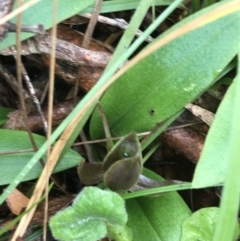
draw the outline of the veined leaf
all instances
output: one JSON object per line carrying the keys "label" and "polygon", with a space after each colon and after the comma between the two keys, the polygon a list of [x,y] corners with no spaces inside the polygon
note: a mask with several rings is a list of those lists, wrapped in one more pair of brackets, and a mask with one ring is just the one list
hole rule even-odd
{"label": "veined leaf", "polygon": [[[34,153],[33,151],[20,153],[11,154],[11,152],[24,151],[22,150],[32,149],[32,146],[28,136],[27,132],[23,131],[10,130],[6,129],[0,129],[0,167],[1,165],[0,172],[0,185],[4,185],[10,183],[16,177],[19,172],[26,164],[33,155]],[[78,165],[82,158],[78,153],[71,149],[68,150],[68,151],[58,164],[54,171],[54,172],[58,172]],[[39,161],[24,178],[22,181],[25,181],[37,178],[40,175],[43,168]],[[37,134],[33,134],[37,146],[41,146],[46,140],[46,138]],[[42,159],[46,160],[46,156]]]}
{"label": "veined leaf", "polygon": [[[220,208],[215,207],[211,207],[209,208],[205,208],[201,209],[194,213],[189,217],[185,220],[182,226],[183,229],[182,234],[181,241],[197,241],[201,240],[208,241],[212,241],[213,239],[215,229],[216,225],[219,215]],[[239,226],[236,218],[236,223],[235,235],[234,239],[228,239],[234,241],[238,238],[239,233]]]}
{"label": "veined leaf", "polygon": [[[156,197],[144,197],[126,200],[126,206],[129,217],[128,216],[129,222],[128,220],[127,226],[131,228],[133,233],[133,241],[167,241],[180,240],[181,234],[181,226],[183,222],[191,213],[189,209],[178,193],[174,192],[169,193]],[[160,181],[165,180],[156,174],[146,169],[145,168],[143,174],[152,179]]]}
{"label": "veined leaf", "polygon": [[202,187],[218,185],[224,182],[226,176],[226,172],[230,155],[230,147],[229,149],[230,142],[231,124],[232,110],[233,112],[232,105],[236,92],[235,90],[236,86],[235,81],[229,88],[222,101],[218,109],[213,123],[211,126],[207,136],[201,156],[196,168],[192,184],[192,188],[200,188]]}
{"label": "veined leaf", "polygon": [[[195,99],[214,83],[214,79],[236,54],[239,48],[240,29],[239,27],[240,13],[229,14],[197,29],[180,36],[172,41],[159,48],[159,42],[170,34],[175,31],[184,32],[191,22],[195,21],[196,23],[203,20],[205,15],[220,5],[216,4],[213,6],[205,9],[187,18],[163,35],[159,37],[156,41],[146,48],[128,64],[129,68],[122,74],[106,92],[101,101],[101,105],[108,121],[110,130],[113,136],[124,135],[133,130],[140,132],[150,130],[158,123],[162,122],[175,113],[180,110],[188,103]],[[103,134],[101,120],[96,110],[92,117],[90,125],[90,132],[93,139],[102,138]]]}
{"label": "veined leaf", "polygon": [[[116,237],[116,231],[120,230],[128,237],[129,230],[127,229],[125,225],[127,221],[127,214],[125,208],[124,200],[118,194],[111,191],[105,191],[95,187],[88,187],[83,189],[74,201],[72,206],[65,209],[59,212],[52,217],[50,221],[50,226],[54,237],[59,240],[66,241],[82,240],[89,241],[94,241],[109,235]],[[121,241],[125,239],[117,239]]]}

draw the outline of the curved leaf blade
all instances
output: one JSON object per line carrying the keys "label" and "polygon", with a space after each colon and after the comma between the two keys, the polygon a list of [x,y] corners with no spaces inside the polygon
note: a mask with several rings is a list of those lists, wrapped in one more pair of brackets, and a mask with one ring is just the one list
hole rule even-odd
{"label": "curved leaf blade", "polygon": [[[209,208],[205,208],[201,209],[194,213],[183,222],[182,229],[183,229],[182,234],[181,241],[199,241],[197,240],[212,241],[213,239],[214,233],[219,214],[220,209],[216,207],[211,207]],[[236,240],[238,236],[239,232],[238,223],[236,218],[236,221],[235,238],[232,240]]]}
{"label": "curved leaf blade", "polygon": [[192,188],[200,188],[202,187],[218,185],[224,182],[226,176],[226,172],[228,165],[228,161],[230,157],[230,149],[229,147],[230,143],[230,139],[232,115],[233,107],[232,109],[232,104],[234,100],[236,91],[236,86],[235,81],[229,88],[222,101],[218,109],[213,122],[208,133],[200,159],[195,170],[194,177],[192,183]]}
{"label": "curved leaf blade", "polygon": [[[150,130],[158,123],[162,122],[173,114],[180,110],[188,103],[194,100],[210,86],[214,83],[214,79],[236,54],[239,48],[239,38],[240,34],[238,20],[240,17],[239,13],[233,13],[212,22],[186,34],[174,40],[160,48],[157,47],[162,37],[158,38],[155,42],[143,50],[142,55],[148,54],[145,58],[135,57],[140,60],[121,75],[113,85],[106,92],[101,101],[101,105],[108,121],[110,130],[113,136],[123,135],[133,130],[140,132]],[[96,111],[95,111],[92,117],[90,127],[90,132],[93,139],[104,137],[101,125],[101,121]],[[199,18],[206,12],[210,12],[215,7],[211,7],[203,10],[197,14],[187,18],[162,36],[165,36],[178,28],[181,29],[188,23]]]}
{"label": "curved leaf blade", "polygon": [[[181,226],[183,222],[191,213],[189,209],[178,193],[174,192],[170,192],[158,197],[144,197],[126,200],[126,206],[128,214],[128,220],[127,225],[132,229],[133,235],[133,241],[167,241],[180,240],[181,234]],[[159,176],[151,171],[146,169],[145,168],[143,174],[152,179],[160,181],[164,180]]]}
{"label": "curved leaf blade", "polygon": [[[19,174],[19,170],[21,170],[31,158],[34,154],[34,152],[30,152],[11,154],[3,154],[9,152],[15,152],[28,149],[32,149],[32,146],[28,136],[27,132],[23,131],[10,130],[6,129],[0,129],[0,156],[1,154],[0,163],[1,166],[0,171],[0,185],[4,185],[9,183]],[[78,165],[82,158],[78,153],[71,149],[68,150],[68,151],[58,164],[54,171],[55,173]],[[39,177],[43,168],[39,161],[27,175],[23,177],[22,181],[30,180]],[[46,140],[46,138],[37,134],[33,134],[37,146],[41,146]],[[42,159],[46,160],[46,156]]]}

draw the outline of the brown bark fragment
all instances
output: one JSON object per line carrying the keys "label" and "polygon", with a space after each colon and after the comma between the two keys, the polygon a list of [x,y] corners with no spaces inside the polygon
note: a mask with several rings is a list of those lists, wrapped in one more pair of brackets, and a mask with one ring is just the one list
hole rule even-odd
{"label": "brown bark fragment", "polygon": [[[83,35],[75,31],[64,25],[60,24],[58,27],[58,32],[56,44],[56,58],[55,73],[66,81],[71,84],[75,84],[79,64],[81,66],[80,79],[79,84],[79,88],[85,91],[89,91],[92,87],[98,80],[103,72],[111,57],[111,49],[107,46],[100,42],[92,39],[89,45],[88,49],[82,48],[83,39]],[[35,38],[32,38],[22,42],[21,55],[30,55],[29,57],[35,61],[45,66],[50,67],[51,39],[49,35],[39,36]],[[0,51],[1,55],[12,55],[13,51],[10,49],[7,49]]]}
{"label": "brown bark fragment", "polygon": [[[85,35],[72,29],[63,24],[59,24],[57,28],[57,38],[68,42],[77,46],[82,47],[84,36]],[[113,48],[112,50],[111,47],[107,45],[105,45],[101,42],[94,39],[91,39],[87,49],[94,51],[101,51],[109,53],[113,52]]]}
{"label": "brown bark fragment", "polygon": [[[57,39],[56,44],[56,58],[67,61],[74,66],[82,65],[86,66],[99,67],[104,68],[107,64],[111,58],[111,54],[103,51],[97,51],[85,49],[75,45],[63,40]],[[28,39],[22,42],[21,49],[21,55],[38,54],[51,54],[51,36],[47,35],[43,35],[45,36],[40,36],[33,38]],[[1,50],[0,53],[2,55],[13,55],[16,50],[8,49]]]}
{"label": "brown bark fragment", "polygon": [[[53,198],[51,196],[48,204],[48,218],[49,218],[55,214],[55,213],[64,208],[71,203],[74,198],[74,196],[68,195],[64,196],[61,196]],[[35,213],[34,214],[32,221],[31,219],[31,224],[36,224],[43,225],[44,215],[45,204],[43,201],[38,207]]]}
{"label": "brown bark fragment", "polygon": [[[89,66],[96,67],[100,67],[104,68],[107,64],[111,58],[111,54],[101,51],[95,51],[89,50],[82,48],[63,40],[58,39],[56,43],[56,58],[74,63],[74,64],[79,65]],[[51,54],[51,38],[50,36],[46,36],[44,37],[34,41],[38,50],[43,53],[50,54]]]}
{"label": "brown bark fragment", "polygon": [[[102,74],[104,69],[102,68],[87,66],[81,66],[81,69],[79,83],[79,88],[80,88],[86,92],[90,90],[98,80]],[[56,74],[62,78],[67,82],[71,84],[75,84],[76,77],[77,75],[78,67],[70,65],[69,66],[69,62],[60,60],[56,60],[55,71]],[[42,62],[45,66],[49,66],[50,62],[49,56],[45,55],[43,56],[42,57]],[[35,55],[33,58],[36,59],[34,60],[39,59],[39,57]]]}
{"label": "brown bark fragment", "polygon": [[168,145],[173,149],[181,154],[194,163],[197,163],[199,159],[201,152],[203,148],[204,141],[204,137],[193,130],[192,130],[188,128],[185,128],[181,129],[177,129],[164,132],[161,136],[161,141]]}
{"label": "brown bark fragment", "polygon": [[[69,114],[74,107],[72,100],[68,101],[55,105],[53,108],[52,122],[54,127],[60,124],[65,117]],[[5,123],[4,128],[18,130],[26,130],[26,127],[22,117],[21,112],[17,110],[18,111],[11,112],[9,115],[9,120]],[[35,132],[41,130],[43,130],[43,125],[41,117],[36,113],[35,113],[28,116],[28,122],[27,124],[31,130],[31,131]],[[47,111],[46,107],[43,111],[43,113],[46,119],[47,119]]]}

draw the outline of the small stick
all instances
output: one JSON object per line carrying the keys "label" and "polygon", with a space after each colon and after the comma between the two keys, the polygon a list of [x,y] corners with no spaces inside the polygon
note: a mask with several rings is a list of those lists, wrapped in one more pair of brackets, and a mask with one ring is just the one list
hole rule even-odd
{"label": "small stick", "polygon": [[[86,32],[84,36],[82,47],[85,48],[87,48],[90,42],[97,20],[101,8],[102,2],[102,0],[96,0],[93,12],[93,15],[88,25]],[[75,104],[77,96],[79,83],[81,71],[81,65],[79,65],[76,80],[74,90],[74,104]],[[94,162],[93,154],[92,153],[92,149],[90,145],[86,144],[84,144],[84,147],[86,151],[88,158],[89,162]],[[82,141],[87,141],[86,136],[84,132],[84,130],[82,130],[80,134],[80,137]]]}
{"label": "small stick", "polygon": [[[47,133],[47,131],[48,127],[47,122],[43,114],[41,107],[41,105],[37,97],[33,86],[29,77],[25,68],[21,62],[20,61],[21,72],[22,70],[22,75],[28,88],[30,94],[34,103],[42,120],[45,133]],[[17,58],[15,57],[17,56],[13,55],[15,59]]]}
{"label": "small stick", "polygon": [[[105,139],[101,139],[89,141],[87,141],[75,143],[71,146],[77,146],[87,144],[94,144],[103,143],[107,141],[106,137]],[[183,128],[199,124],[204,123],[202,122],[196,122],[192,123],[184,124],[167,128],[164,132],[166,132],[172,130]],[[26,149],[24,150],[12,151],[4,152],[0,152],[0,155],[7,155],[11,154],[22,153],[32,152],[35,150],[33,149]],[[146,132],[138,133],[137,134],[138,137],[145,136],[151,133],[150,132],[150,131]],[[119,140],[124,137],[122,136],[118,136],[120,137],[114,137],[110,139],[112,140]]]}
{"label": "small stick", "polygon": [[[113,19],[103,16],[99,15],[97,19],[98,21],[99,22],[113,26],[115,26],[121,29],[125,30],[127,29],[129,24],[123,19],[119,19],[117,18]],[[92,14],[91,14],[85,13],[87,14],[81,14],[78,16],[86,17],[84,18],[92,19]],[[152,42],[154,39],[150,36],[149,36],[146,38],[146,42]],[[142,31],[141,30],[137,30],[135,34],[138,38],[142,33]]]}
{"label": "small stick", "polygon": [[[21,32],[26,32],[38,34],[44,34],[45,32],[44,26],[41,24],[38,24],[34,25],[22,25],[21,28]],[[16,24],[14,24],[10,22],[8,22],[6,26],[7,26],[9,32],[16,32]]]}
{"label": "small stick", "polygon": [[112,149],[114,145],[111,137],[111,133],[110,132],[108,123],[106,117],[102,108],[99,102],[98,101],[97,106],[102,122],[103,126],[107,144],[107,150],[108,152]]}

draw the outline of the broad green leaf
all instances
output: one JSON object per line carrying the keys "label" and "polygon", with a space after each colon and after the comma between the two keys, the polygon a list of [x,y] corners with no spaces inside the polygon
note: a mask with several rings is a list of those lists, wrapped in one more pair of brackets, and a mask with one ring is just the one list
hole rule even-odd
{"label": "broad green leaf", "polygon": [[89,220],[87,216],[86,219],[79,217],[79,213],[71,207],[69,207],[59,212],[53,216],[50,220],[49,224],[53,235],[57,240],[64,241],[82,240],[91,241],[95,241],[106,236],[107,232],[106,226],[103,221],[95,220]]}
{"label": "broad green leaf", "polygon": [[120,225],[124,225],[127,221],[127,214],[125,208],[124,200],[116,193],[111,191],[105,191],[95,187],[88,187],[83,190],[78,196],[75,200],[73,204],[73,208],[79,213],[82,218],[86,218],[90,216],[98,219],[103,220],[113,225],[115,224]]}
{"label": "broad green leaf", "polygon": [[11,112],[15,110],[11,108],[0,107],[0,125],[4,124],[8,119],[7,115]]}
{"label": "broad green leaf", "polygon": [[[84,98],[80,102],[52,134],[50,141],[52,145],[67,126],[73,123],[73,119],[79,114],[84,116],[79,122],[82,126],[86,123],[87,117],[91,110],[90,106],[95,107],[96,101],[94,105],[94,103],[105,90],[110,82],[109,78],[117,71],[127,59],[137,49],[147,36],[149,36],[156,27],[179,5],[182,0],[175,0],[156,20],[156,22],[152,23],[148,29],[139,37],[137,42],[133,46],[117,59],[117,61],[112,64],[110,69],[105,72],[104,73],[96,84]],[[21,179],[24,174],[24,176],[31,170],[31,166],[34,166],[39,159],[43,156],[47,149],[47,142],[45,142],[36,153],[28,162],[26,166],[22,169],[11,184],[5,189],[0,197],[0,205],[6,199],[8,195],[17,185]],[[129,37],[128,34],[122,36],[125,37]],[[130,33],[127,30],[126,33]]]}
{"label": "broad green leaf", "polygon": [[[181,226],[183,222],[191,213],[191,212],[178,193],[174,192],[169,193],[156,197],[144,197],[132,199],[126,201],[126,206],[129,220],[127,224],[132,230],[133,234],[133,241],[167,241],[180,240],[181,234]],[[163,180],[160,176],[146,169],[145,168],[143,174],[154,180]]]}
{"label": "broad green leaf", "polygon": [[[0,129],[0,164],[1,168],[0,169],[0,185],[8,184],[16,177],[19,172],[26,164],[29,160],[34,155],[33,151],[23,153],[19,153],[11,154],[11,152],[23,151],[27,149],[32,149],[32,146],[28,136],[27,132],[23,131],[10,130],[6,129]],[[79,154],[71,149],[69,149],[65,156],[61,160],[58,164],[54,171],[54,172],[58,172],[78,165],[82,158]],[[27,175],[23,177],[22,181],[25,181],[37,178],[40,175],[43,168],[39,161],[31,170]],[[36,142],[37,146],[41,146],[46,140],[46,138],[37,134],[33,134],[34,138]],[[46,160],[46,156],[42,159]]]}
{"label": "broad green leaf", "polygon": [[[105,191],[95,187],[89,187],[83,189],[73,202],[73,205],[60,212],[59,212],[50,219],[50,226],[54,237],[59,240],[68,241],[78,240],[95,241],[108,235],[106,233],[114,234],[115,230],[127,231],[125,225],[127,221],[127,215],[125,207],[124,201],[118,194],[111,191]],[[122,229],[119,227],[122,226]]]}
{"label": "broad green leaf", "polygon": [[[212,207],[208,208],[204,208],[197,211],[185,220],[182,226],[182,232],[181,241],[197,241],[201,240],[208,241],[212,241],[216,224],[219,216],[219,213],[220,209],[216,207]],[[232,238],[232,241],[236,240],[239,234],[239,229],[237,219],[236,217],[236,223],[235,236],[233,240]],[[231,239],[228,240],[231,241]]]}
{"label": "broad green leaf", "polygon": [[195,170],[192,186],[194,188],[200,188],[202,187],[218,185],[224,182],[226,176],[226,172],[230,155],[230,149],[229,147],[230,143],[231,123],[232,119],[231,119],[233,111],[232,104],[235,97],[235,93],[236,83],[234,82],[229,88],[222,101],[218,109],[213,122],[208,133],[200,159]]}
{"label": "broad green leaf", "polygon": [[[37,3],[25,11],[24,10],[22,24],[27,25],[42,24],[46,30],[52,27],[53,21],[52,13],[56,10],[53,9],[53,2],[48,0],[42,0]],[[90,6],[94,4],[95,0],[83,0],[80,2],[73,0],[58,0],[57,19],[57,23],[58,23],[74,15]],[[8,35],[0,44],[0,50],[4,49],[10,46],[15,44],[16,40],[16,36],[15,33],[8,33]],[[21,33],[21,39],[23,40],[35,35],[30,33]],[[16,20],[14,19],[10,22],[15,22]]]}
{"label": "broad green leaf", "polygon": [[232,110],[231,123],[230,134],[229,143],[230,141],[229,150],[229,157],[224,184],[223,192],[222,192],[220,204],[220,211],[214,235],[213,241],[220,241],[231,240],[234,238],[236,217],[238,217],[239,211],[240,198],[239,194],[240,186],[239,172],[240,168],[240,161],[239,163],[240,151],[239,147],[240,139],[240,127],[239,123],[240,117],[239,107],[240,99],[240,64],[239,60],[240,52],[239,50],[238,56],[237,71],[237,75],[234,82],[234,98],[231,106]]}
{"label": "broad green leaf", "polygon": [[[220,5],[216,4],[190,16],[158,38],[149,46],[145,49],[129,63],[129,68],[112,84],[103,97],[100,102],[107,119],[112,136],[124,135],[133,130],[137,132],[147,131],[151,129],[158,123],[162,122],[181,109],[188,103],[194,100],[214,83],[214,79],[236,54],[239,48],[240,39],[240,30],[239,26],[240,14],[236,13],[230,14],[185,34],[168,43],[160,48],[158,48],[158,43],[161,39],[174,31],[184,29],[184,26],[194,20],[198,20],[202,15]],[[90,132],[93,139],[95,139],[103,137],[103,133],[101,121],[97,112],[95,111],[92,117],[90,125]]]}

